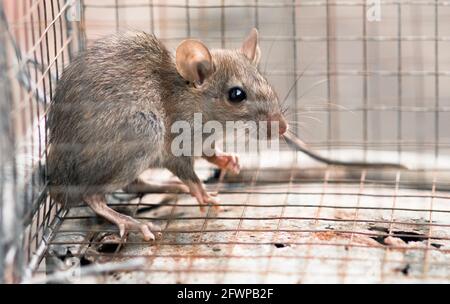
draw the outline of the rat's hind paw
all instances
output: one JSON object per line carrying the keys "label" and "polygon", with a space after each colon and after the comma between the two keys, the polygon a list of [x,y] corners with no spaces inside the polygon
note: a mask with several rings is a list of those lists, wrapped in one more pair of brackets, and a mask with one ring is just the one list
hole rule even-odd
{"label": "rat's hind paw", "polygon": [[203,213],[205,210],[205,205],[213,205],[216,211],[218,212],[222,210],[219,204],[219,202],[206,192],[202,184],[200,183],[188,182],[187,184],[190,190],[191,195],[195,197],[200,205],[200,209]]}
{"label": "rat's hind paw", "polygon": [[139,231],[143,234],[145,241],[155,240],[154,232],[158,237],[162,231],[158,226],[151,223],[144,223],[137,220],[129,216],[120,213],[110,208],[107,204],[106,199],[104,195],[93,195],[84,198],[84,200],[91,208],[95,213],[103,217],[112,223],[118,226],[121,238],[125,237],[127,232],[131,230]]}
{"label": "rat's hind paw", "polygon": [[131,217],[125,215],[121,215],[121,217],[114,223],[118,226],[121,238],[124,238],[129,231],[140,231],[143,236],[145,241],[155,241],[155,233],[158,238],[161,234],[161,229],[160,227],[149,222],[145,223],[137,220]]}
{"label": "rat's hind paw", "polygon": [[198,200],[198,197],[197,199],[199,202],[200,206],[200,210],[203,212],[205,211],[205,207],[203,206],[212,205],[217,212],[222,211],[222,208],[220,207],[220,203],[209,194],[207,192],[202,198],[202,200]]}

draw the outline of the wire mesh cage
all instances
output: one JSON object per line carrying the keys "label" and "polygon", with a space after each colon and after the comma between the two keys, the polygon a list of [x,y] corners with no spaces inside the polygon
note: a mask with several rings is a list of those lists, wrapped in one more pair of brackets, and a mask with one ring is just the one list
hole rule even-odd
{"label": "wire mesh cage", "polygon": [[[56,281],[181,283],[198,282],[218,283],[237,282],[261,283],[276,282],[448,282],[450,278],[450,161],[450,88],[447,84],[450,73],[449,32],[450,2],[437,0],[372,1],[354,0],[350,1],[192,0],[164,1],[148,0],[26,0],[14,1],[4,0],[0,2],[1,132],[0,271],[4,282],[39,282]],[[288,104],[291,129],[321,154],[342,160],[373,161],[395,161],[406,165],[408,169],[325,166],[283,146],[275,163],[273,152],[262,152],[257,155],[242,155],[244,166],[240,174],[219,179],[215,169],[200,161],[196,166],[209,191],[218,192],[224,211],[217,215],[210,210],[201,214],[194,199],[188,195],[160,193],[132,196],[119,191],[107,197],[111,206],[137,218],[158,223],[163,228],[162,237],[153,243],[144,242],[138,235],[131,235],[126,242],[116,237],[116,228],[97,218],[82,202],[67,211],[49,198],[46,173],[48,145],[47,112],[60,77],[73,58],[98,38],[121,31],[140,30],[155,34],[171,51],[186,37],[201,38],[210,48],[235,48],[241,45],[244,35],[253,27],[259,28],[262,59],[259,68]],[[146,178],[170,179],[166,171],[153,169],[145,173]]]}

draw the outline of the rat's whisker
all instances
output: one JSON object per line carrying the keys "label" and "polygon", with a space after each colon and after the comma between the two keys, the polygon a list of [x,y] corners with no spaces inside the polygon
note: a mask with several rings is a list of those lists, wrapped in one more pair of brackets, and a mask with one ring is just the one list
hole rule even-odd
{"label": "rat's whisker", "polygon": [[324,122],[320,119],[316,117],[310,116],[301,116],[301,118],[304,118],[309,119],[315,121],[319,123],[323,123]]}
{"label": "rat's whisker", "polygon": [[271,53],[274,45],[278,40],[282,26],[280,25],[278,28],[276,38],[272,40],[272,42],[269,48],[267,57],[264,68],[263,73],[263,75],[266,75],[267,68]]}
{"label": "rat's whisker", "polygon": [[[302,132],[300,133],[309,135],[311,134],[310,130],[309,130],[304,126],[297,126],[296,131],[298,132]],[[298,137],[296,132],[295,132],[291,129],[289,129],[286,131],[293,135],[297,137]]]}
{"label": "rat's whisker", "polygon": [[[312,116],[298,116],[299,118],[304,119],[304,118],[308,119],[313,120],[319,123],[323,123],[323,121],[316,117]],[[293,124],[296,122],[292,122]]]}
{"label": "rat's whisker", "polygon": [[[307,112],[303,112],[303,113],[292,113],[293,116],[295,114],[294,119],[301,118],[306,118],[316,120],[318,120],[318,118],[314,116],[308,115],[307,115],[308,113]],[[287,118],[291,117],[291,115],[286,115],[286,119]],[[322,121],[318,121],[321,122],[322,124]]]}
{"label": "rat's whisker", "polygon": [[306,124],[302,122],[288,122],[289,125],[298,126],[302,126],[302,127],[306,126]]}
{"label": "rat's whisker", "polygon": [[349,109],[348,107],[334,103],[326,103],[323,105],[317,105],[307,106],[303,106],[303,111],[306,112],[310,111],[313,112],[329,110],[332,110],[333,108],[343,110],[348,112],[352,114],[355,114],[355,111]]}
{"label": "rat's whisker", "polygon": [[323,84],[328,83],[328,79],[322,79],[313,84],[303,92],[304,93],[300,95],[298,99],[300,100],[304,97],[310,92],[317,87]]}
{"label": "rat's whisker", "polygon": [[283,102],[287,100],[289,96],[292,92],[295,87],[300,79],[301,79],[306,71],[312,66],[313,62],[310,62],[306,67],[298,76],[295,80],[293,84],[288,91],[284,99],[283,98]]}

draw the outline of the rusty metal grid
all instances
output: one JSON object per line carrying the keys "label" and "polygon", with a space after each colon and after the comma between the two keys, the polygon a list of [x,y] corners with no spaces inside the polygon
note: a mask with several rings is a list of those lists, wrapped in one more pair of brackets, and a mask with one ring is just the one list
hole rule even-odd
{"label": "rusty metal grid", "polygon": [[[211,208],[205,213],[201,213],[195,200],[188,195],[150,194],[129,200],[122,192],[108,199],[112,206],[139,219],[158,223],[163,229],[162,237],[152,244],[143,241],[138,234],[131,234],[126,242],[116,237],[116,227],[98,219],[84,204],[72,209],[65,217],[61,227],[49,243],[47,268],[36,273],[36,280],[42,279],[41,274],[56,271],[62,281],[77,282],[194,283],[231,283],[242,282],[265,283],[300,283],[323,282],[339,283],[362,282],[450,282],[450,197],[445,190],[449,183],[448,174],[433,173],[434,177],[428,189],[417,190],[414,185],[420,172],[389,171],[381,181],[376,170],[337,170],[333,168],[304,168],[293,165],[285,168],[277,168],[274,181],[274,170],[267,168],[247,168],[237,177],[228,176],[223,182],[213,178],[207,184],[209,191],[218,191],[224,211],[216,215]],[[77,275],[76,271],[81,264],[87,269],[93,265],[99,267],[89,275]],[[114,269],[108,271],[110,265],[117,265]],[[136,264],[131,263],[138,258],[142,259]]]}
{"label": "rusty metal grid", "polygon": [[[17,174],[18,196],[13,199],[17,203],[14,242],[1,249],[19,249],[13,265],[5,265],[7,282],[22,277],[23,264],[36,281],[56,280],[102,282],[214,282],[218,283],[235,282],[407,282],[449,282],[449,171],[447,167],[433,166],[406,171],[346,170],[333,167],[305,167],[295,161],[286,167],[272,168],[248,166],[239,177],[228,177],[222,182],[211,178],[207,188],[218,193],[225,211],[216,216],[211,210],[201,215],[195,201],[187,195],[150,194],[130,200],[120,192],[110,196],[110,204],[141,219],[156,221],[164,228],[162,238],[154,244],[143,243],[138,235],[131,235],[126,243],[114,237],[115,228],[98,219],[83,204],[65,213],[47,198],[46,181],[16,165],[17,159],[12,158]],[[295,50],[310,42],[323,42],[326,46],[326,69],[310,69],[303,67],[294,50],[291,69],[264,68],[266,76],[280,76],[291,84],[299,77],[325,77],[327,101],[335,98],[336,84],[332,81],[338,76],[357,76],[361,78],[363,95],[359,104],[343,108],[330,105],[313,107],[302,105],[304,90],[300,84],[292,87],[290,98],[295,111],[324,114],[325,136],[309,142],[316,148],[327,148],[330,153],[339,148],[353,148],[365,154],[373,150],[394,150],[400,161],[405,150],[418,152],[431,151],[435,157],[448,155],[450,142],[442,137],[442,123],[450,109],[441,94],[442,84],[450,75],[450,70],[439,67],[442,45],[450,41],[450,36],[441,33],[443,20],[439,19],[438,10],[450,6],[449,1],[382,1],[383,5],[398,13],[397,35],[367,35],[366,23],[361,19],[362,35],[336,35],[335,30],[335,8],[354,7],[364,11],[367,1],[250,1],[243,3],[221,0],[214,4],[198,5],[189,0],[177,1],[86,1],[82,3],[83,13],[95,9],[112,16],[113,24],[104,23],[110,32],[124,30],[122,11],[128,8],[148,9],[150,18],[146,19],[145,30],[157,33],[156,14],[162,8],[184,9],[183,33],[160,36],[166,43],[174,43],[192,35],[195,29],[192,22],[194,11],[220,9],[220,35],[206,37],[205,41],[226,47],[240,41],[243,37],[230,35],[227,26],[231,8],[248,8],[254,11],[254,26],[264,25],[261,9],[285,8],[292,20],[292,32],[279,35],[262,35],[261,42],[285,41]],[[84,47],[84,34],[91,42],[89,19],[79,23],[66,22],[65,12],[69,7],[66,1],[44,0],[1,1],[10,28],[0,37],[7,40],[7,64],[15,61],[14,41],[21,53],[21,74],[10,68],[8,75],[12,95],[9,99],[13,154],[20,154],[15,143],[27,137],[25,130],[36,130],[22,152],[33,155],[31,167],[45,168],[47,145],[45,114],[59,76],[75,51]],[[371,69],[368,64],[368,43],[395,42],[400,60],[405,43],[434,43],[434,65],[418,70],[403,67],[401,59],[395,69]],[[433,35],[404,35],[401,16],[408,6],[432,8],[435,13]],[[318,35],[302,35],[297,32],[298,11],[303,7],[320,7],[325,11],[326,33]],[[412,139],[403,137],[404,117],[409,113],[430,113],[435,117],[433,137],[423,139],[419,133]],[[368,100],[369,76],[395,77],[399,87],[393,99],[381,104],[370,104]],[[360,42],[363,46],[363,63],[353,69],[335,68],[335,44],[340,42]],[[369,118],[370,112],[395,113],[397,126],[395,139],[371,140]],[[335,113],[361,112],[362,137],[354,140],[342,139],[334,133],[338,119]],[[406,77],[432,79],[435,95],[424,103],[407,100],[402,84]],[[2,168],[2,201],[6,171]],[[211,168],[199,168],[203,172],[214,174]],[[7,252],[0,251],[3,263]],[[85,31],[78,32],[78,25]]]}
{"label": "rusty metal grid", "polygon": [[[292,24],[291,30],[275,34],[262,34],[260,39],[267,47],[266,52],[271,53],[274,44],[284,43],[294,50],[291,57],[292,68],[266,67],[271,58],[263,58],[264,73],[269,78],[279,78],[290,84],[300,77],[315,79],[321,76],[325,81],[321,84],[327,103],[316,105],[305,104],[305,95],[317,85],[305,87],[301,80],[290,90],[289,102],[293,111],[306,113],[322,122],[320,136],[311,136],[307,141],[314,148],[340,149],[348,147],[359,147],[361,158],[365,158],[367,150],[372,149],[397,151],[399,161],[406,151],[447,155],[450,147],[445,124],[449,110],[448,95],[441,84],[449,79],[450,71],[443,62],[443,51],[450,40],[445,29],[445,13],[450,5],[448,1],[409,0],[397,1],[381,0],[381,4],[386,15],[393,14],[396,24],[392,25],[393,33],[386,34],[369,32],[369,26],[365,18],[367,0],[310,1],[306,0],[278,1],[218,1],[197,1],[193,0],[167,1],[148,0],[134,1],[97,1],[85,0],[83,4],[84,11],[111,17],[102,17],[102,23],[93,17],[88,18],[86,30],[88,41],[96,38],[99,33],[103,34],[132,29],[141,29],[157,33],[158,37],[169,44],[175,44],[185,38],[193,35],[197,37],[202,29],[193,28],[195,12],[216,12],[218,31],[201,37],[205,42],[224,47],[238,43],[243,39],[233,31],[230,35],[230,20],[238,9],[246,9],[253,16],[246,26],[263,26],[271,21],[261,18],[262,12],[267,9],[284,15],[286,24]],[[338,81],[343,77],[351,77],[361,88],[360,102],[347,105],[332,104],[339,94]],[[372,66],[369,53],[371,45],[386,43],[395,50],[396,65],[389,68]],[[423,44],[430,45],[433,63],[417,69],[403,62],[407,50],[413,44],[419,47]],[[302,10],[311,8],[323,11],[322,17],[325,30],[317,30],[318,33],[306,34],[299,32]],[[355,66],[341,66],[337,59],[338,47],[347,43],[358,43],[361,48],[361,63]],[[372,77],[391,80],[398,88],[388,99],[375,103],[370,95]],[[414,22],[409,11],[412,7],[426,10],[433,19],[432,24],[433,29],[425,33],[413,32],[404,24]],[[349,9],[358,14],[361,30],[358,34],[340,34],[336,29],[337,24],[349,16],[338,17],[339,9]],[[310,45],[319,43],[326,49],[324,68],[318,68],[309,62],[302,63],[298,54]],[[414,78],[430,81],[433,93],[425,101],[407,95],[413,88],[407,82]],[[375,136],[378,128],[372,124],[378,115],[395,116],[394,137],[387,133],[379,137]],[[428,134],[407,135],[408,125],[419,123],[423,117],[431,117],[427,121],[434,129]],[[343,116],[362,129],[354,138],[341,137],[349,131],[341,129]],[[182,19],[173,25],[165,21],[161,14],[169,15],[176,12]],[[142,14],[148,11],[144,20],[132,17],[139,10]],[[305,131],[296,123],[294,127],[299,134]],[[284,87],[279,93],[282,97],[288,91]],[[291,119],[296,122],[303,117],[296,117]],[[355,117],[344,116],[355,112]]]}
{"label": "rusty metal grid", "polygon": [[2,72],[8,81],[9,97],[2,99],[6,109],[3,113],[2,121],[8,126],[9,131],[2,130],[2,134],[11,139],[4,148],[9,150],[2,161],[2,184],[1,203],[4,213],[5,230],[1,237],[3,251],[0,258],[5,263],[0,281],[9,282],[16,282],[22,279],[27,266],[38,263],[45,249],[45,240],[57,214],[61,211],[58,205],[47,198],[46,159],[48,148],[48,137],[46,123],[47,112],[57,82],[78,44],[79,37],[74,25],[65,18],[71,4],[67,1],[25,0],[17,1],[1,0],[2,44],[6,63]]}

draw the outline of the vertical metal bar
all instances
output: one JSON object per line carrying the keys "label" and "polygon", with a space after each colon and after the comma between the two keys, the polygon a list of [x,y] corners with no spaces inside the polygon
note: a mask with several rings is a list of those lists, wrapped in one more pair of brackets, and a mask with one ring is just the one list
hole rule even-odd
{"label": "vertical metal bar", "polygon": [[[260,165],[258,165],[255,172],[252,177],[252,181],[250,183],[246,197],[242,207],[242,211],[240,216],[239,221],[234,231],[230,241],[231,245],[228,246],[228,250],[227,255],[230,256],[233,252],[240,233],[241,232],[244,219],[253,190],[254,191],[258,181],[258,177],[261,169]],[[224,271],[219,277],[217,283],[222,283],[226,277],[228,271]],[[229,260],[227,260],[225,269],[229,269]]]}
{"label": "vertical metal bar", "polygon": [[[78,52],[82,51],[86,49],[87,39],[86,30],[85,9],[84,0],[79,0],[81,1],[80,8],[80,22],[78,22],[77,30],[78,32]],[[70,33],[66,33],[66,38],[71,37]],[[69,47],[69,51],[71,50]],[[66,22],[67,24],[67,19]]]}
{"label": "vertical metal bar", "polygon": [[[58,54],[57,34],[57,32],[56,28],[57,22],[55,21],[52,26],[53,38],[53,46],[54,50],[53,54],[55,62],[54,62],[56,77],[56,79],[59,79],[59,72],[58,61],[59,63]],[[54,1],[50,1],[51,11],[51,16],[52,20],[55,20],[55,6]],[[49,71],[49,75],[51,76],[51,68]],[[52,81],[51,77],[49,77],[51,82]],[[58,19],[61,18],[60,16]]]}
{"label": "vertical metal bar", "polygon": [[[74,32],[72,21],[67,19],[67,17],[65,18],[66,24],[66,28],[67,36],[69,36],[73,35],[73,30]],[[73,57],[74,53],[74,49],[73,47],[69,47],[68,58],[69,56],[69,61],[71,61]],[[84,1],[81,6],[83,7],[84,5]],[[66,2],[71,0],[64,0]],[[79,0],[81,1],[83,0]]]}
{"label": "vertical metal bar", "polygon": [[254,24],[255,28],[259,29],[259,0],[255,0],[255,2],[254,17],[255,21]]}
{"label": "vertical metal bar", "polygon": [[367,48],[368,50],[367,42],[368,44],[367,37],[367,22],[365,16],[367,9],[367,2],[364,2],[362,9],[363,9],[362,14],[362,20],[363,42],[363,136],[364,144],[363,142],[364,152],[364,160],[368,159],[367,158],[368,132],[368,59]]}
{"label": "vertical metal bar", "polygon": [[[47,0],[43,0],[44,8],[43,6],[44,14],[44,18],[45,40],[45,46],[47,63],[46,66],[50,68],[47,72],[43,72],[48,74],[47,75],[49,87],[49,93],[48,91],[49,99],[49,103],[53,98],[53,80],[52,80],[50,64],[51,64],[50,57],[50,52],[49,33],[47,29],[49,22],[48,14],[47,10],[48,10]],[[48,116],[44,113],[45,129],[45,147],[44,151],[45,155],[45,172],[48,172],[48,161],[47,163],[48,155],[49,137],[49,133],[47,121]],[[36,248],[38,248],[41,238],[39,238],[39,228],[41,225],[41,220],[40,215],[38,212],[37,222],[36,220],[37,225],[36,238]],[[38,209],[42,209],[42,219],[43,221],[47,211],[47,207],[46,200],[44,200],[43,207]],[[45,109],[46,111],[48,106],[46,103]],[[46,91],[44,94],[47,95]],[[46,75],[41,75],[44,77]],[[43,230],[42,235],[43,237]],[[52,0],[49,1],[52,2]]]}
{"label": "vertical metal bar", "polygon": [[[19,132],[21,136],[21,141],[28,143],[29,137],[33,135],[29,133],[30,127],[28,118],[26,114],[27,110],[25,103],[25,90],[19,86],[18,90],[12,90],[16,93],[13,99],[17,98],[22,102],[16,103],[19,109],[17,113],[19,122],[21,126],[21,130]],[[21,175],[23,179],[24,183],[22,184],[21,195],[22,195],[21,199],[26,209],[29,204],[32,201],[30,196],[31,184],[26,182],[25,181],[29,178],[26,170],[21,169]],[[22,35],[23,31],[23,27],[18,24],[14,28],[14,32],[13,34],[17,50],[23,48],[23,39]],[[11,22],[15,22],[16,20],[20,20],[21,16],[21,12],[20,8],[22,4],[22,2],[14,6],[14,16]],[[18,152],[24,155],[29,155],[29,145],[22,145]],[[21,64],[21,69],[20,73],[26,74],[26,68],[27,64],[18,59],[18,63]],[[20,160],[28,165],[27,160]]]}
{"label": "vertical metal bar", "polygon": [[[293,40],[293,61],[294,77],[295,87],[293,88],[294,92],[295,103],[294,107],[295,109],[295,113],[296,113],[294,117],[296,118],[299,112],[298,88],[298,84],[297,80],[298,76],[297,72],[298,70],[297,47],[297,23],[296,4],[296,0],[292,0],[292,22],[293,26],[292,30]],[[300,129],[300,124],[296,125],[297,130],[297,134],[301,134]]]}
{"label": "vertical metal bar", "polygon": [[[388,236],[392,236],[392,232],[394,227],[395,218],[394,217],[394,211],[395,213],[397,203],[399,190],[400,188],[400,184],[401,172],[397,171],[396,175],[394,192],[393,199],[392,207],[388,229]],[[389,248],[387,247],[386,246],[384,253],[380,266],[380,274],[381,282],[383,282],[385,278],[385,273],[384,271],[388,253]]]}
{"label": "vertical metal bar", "polygon": [[164,228],[162,228],[162,235],[161,237],[156,243],[153,250],[152,249],[152,254],[149,258],[147,265],[148,269],[152,270],[151,269],[157,256],[157,255],[161,249],[161,245],[160,245],[167,236],[167,233],[164,233],[169,230],[169,225],[171,224],[174,219],[176,219],[175,211],[178,206],[179,198],[179,196],[175,196],[175,201],[171,209],[166,221]]}
{"label": "vertical metal bar", "polygon": [[[357,220],[358,220],[361,202],[361,198],[364,190],[367,171],[365,169],[361,171],[360,181],[358,194],[357,196],[357,200],[353,217],[351,232],[351,234],[348,243],[351,246],[353,243],[356,230]],[[348,250],[347,249],[345,258],[343,262],[344,263],[343,265],[347,271],[344,271],[342,275],[342,283],[346,283],[346,279],[348,274],[348,264],[350,257],[350,250]]]}
{"label": "vertical metal bar", "polygon": [[[42,158],[41,159],[42,152],[41,141],[42,143],[41,134],[40,113],[40,107],[38,103],[36,106],[36,117],[38,124],[37,122],[38,142],[38,170],[42,170],[43,169]],[[30,12],[31,34],[31,39],[32,45],[35,45],[36,40],[35,35],[36,34],[35,30],[34,21],[34,17],[33,19],[34,12]],[[37,65],[33,65],[34,67],[34,81],[36,82],[38,78],[38,69]],[[33,58],[36,63],[38,61],[37,50],[35,47],[33,50]],[[35,99],[38,100],[39,96],[39,89],[36,85],[35,92]],[[29,0],[29,5],[31,6],[32,4],[32,0]],[[32,77],[30,74],[30,81],[32,81],[31,77]]]}
{"label": "vertical metal bar", "polygon": [[[9,192],[6,197],[0,204],[8,203],[7,208],[11,208],[13,212],[13,221],[7,226],[2,226],[4,234],[2,240],[7,243],[3,249],[3,258],[11,254],[11,264],[6,264],[6,260],[3,261],[3,269],[0,280],[10,284],[20,279],[24,253],[20,248],[23,229],[21,222],[23,214],[23,200],[18,190],[18,170],[16,154],[17,145],[16,141],[17,135],[16,127],[18,124],[10,113],[14,112],[15,108],[9,75],[4,71],[9,71],[8,60],[8,39],[14,39],[9,30],[8,21],[5,14],[3,0],[0,0],[0,43],[0,70],[4,72],[0,74],[0,94],[3,94],[0,99],[0,105],[1,113],[6,116],[0,121],[0,136],[4,138],[6,145],[1,148],[5,150],[2,164],[7,164],[4,178],[1,183],[9,181],[8,189],[3,190]],[[15,42],[10,41],[9,45]],[[16,53],[17,57],[20,54]]]}
{"label": "vertical metal bar", "polygon": [[[43,170],[44,166],[42,162],[42,151],[44,147],[40,144],[42,143],[41,130],[42,126],[40,121],[41,117],[40,112],[40,106],[36,105],[37,124],[38,134],[38,166],[39,170]],[[31,31],[32,45],[34,46],[36,42],[35,19],[33,16],[35,12],[38,14],[37,19],[38,23],[37,26],[39,30],[39,37],[41,32],[40,28],[41,24],[40,19],[39,5],[35,10],[30,12],[31,27]],[[24,235],[24,241],[27,245],[27,258],[31,257],[32,225],[31,226],[33,217],[31,217],[31,221],[28,230],[26,241]],[[39,73],[37,65],[34,65],[34,78],[35,84],[37,81]],[[34,61],[38,63],[38,51],[37,47],[33,49],[33,53]],[[39,93],[39,89],[36,84],[35,92],[36,100],[38,100]],[[44,91],[44,98],[46,98],[45,91],[45,83],[43,83]],[[30,8],[32,5],[34,0],[29,0]],[[40,61],[43,67],[43,59],[41,56]],[[41,55],[42,57],[42,50]]]}
{"label": "vertical metal bar", "polygon": [[[291,165],[290,175],[289,182],[287,186],[286,192],[284,200],[277,223],[276,231],[273,233],[272,244],[280,243],[279,242],[280,235],[280,231],[282,224],[282,222],[285,216],[285,211],[288,205],[289,200],[289,196],[292,190],[294,176],[294,172],[296,167],[294,161]],[[270,272],[272,258],[274,254],[274,246],[271,246],[270,248],[268,260],[266,268],[264,273],[263,278],[266,279]]]}
{"label": "vertical metal bar", "polygon": [[115,0],[115,20],[116,28],[116,32],[119,32],[119,16],[120,18],[119,13],[119,0]]}
{"label": "vertical metal bar", "polygon": [[403,85],[402,78],[402,40],[401,42],[402,34],[402,9],[400,1],[397,6],[397,14],[398,16],[397,25],[397,70],[398,74],[397,79],[397,87],[398,85],[397,92],[398,103],[397,118],[397,142],[398,160],[400,163],[402,151],[402,106],[403,102],[402,85]]}
{"label": "vertical metal bar", "polygon": [[[327,192],[328,190],[328,186],[330,174],[330,171],[328,167],[326,170],[325,168],[324,176],[322,182],[322,190],[320,194],[320,199],[314,218],[315,219],[311,227],[317,227],[319,223],[319,219],[320,213],[324,204],[324,200]],[[309,273],[307,271],[310,264],[310,259],[306,259],[303,268],[299,273],[302,273],[306,275]],[[309,242],[305,251],[305,256],[310,256],[311,254],[312,249],[313,245]]]}
{"label": "vertical metal bar", "polygon": [[428,228],[429,229],[427,235],[427,243],[424,254],[422,279],[426,279],[428,274],[429,268],[429,251],[431,247],[431,241],[433,233],[432,231],[433,227],[432,222],[433,224],[433,217],[434,203],[436,192],[436,182],[437,184],[436,175],[434,171],[433,173],[433,181],[430,198],[430,210],[428,220],[429,225]]}
{"label": "vertical metal bar", "polygon": [[[53,0],[50,1],[51,15],[51,20],[54,21],[52,26],[53,38],[53,48],[54,48],[53,52],[54,64],[56,75],[56,82],[59,78],[59,70],[58,63],[59,61],[58,56],[58,52],[57,29],[56,27],[57,23],[55,19],[55,5]],[[50,217],[48,214],[51,210],[47,200],[43,200],[43,208],[42,231],[43,236],[46,229],[50,223]],[[52,74],[52,70],[50,67],[50,60],[48,63],[48,75],[49,83],[52,84],[53,79]],[[54,90],[50,89],[50,101],[54,100],[53,99],[53,91]],[[48,143],[46,143],[46,151],[48,151],[47,146],[48,148]],[[58,17],[61,22],[62,17]],[[55,1],[59,4],[59,0]],[[47,50],[47,54],[51,51]],[[47,123],[46,128],[47,130]],[[47,163],[47,157],[46,160]]]}
{"label": "vertical metal bar", "polygon": [[[49,31],[45,29],[47,29],[49,21],[48,14],[47,10],[48,10],[47,4],[47,0],[43,0],[44,7],[43,8],[44,16],[44,20],[45,40],[45,47],[47,63],[46,66],[50,66],[51,62],[50,61],[50,57],[49,36]],[[49,94],[50,100],[48,101],[51,101],[53,96],[53,85],[50,70],[47,72],[45,72],[45,68],[43,73],[47,73],[48,78],[49,90]],[[47,129],[46,131],[46,138],[47,136]],[[46,139],[46,145],[47,143],[47,137]]]}
{"label": "vertical metal bar", "polygon": [[440,117],[439,112],[440,98],[440,94],[439,89],[440,91],[439,80],[439,23],[439,14],[438,10],[439,4],[439,0],[435,0],[435,5],[434,9],[435,17],[435,57],[435,114],[435,157],[437,158],[439,155],[440,130]]}
{"label": "vertical metal bar", "polygon": [[221,0],[221,26],[220,24],[221,32],[221,48],[225,48],[225,0]]}
{"label": "vertical metal bar", "polygon": [[[45,67],[44,55],[43,42],[45,40],[45,36],[43,40],[39,41],[40,59],[41,65],[41,69],[40,73],[42,77],[44,77]],[[43,32],[42,27],[41,4],[46,4],[42,3],[38,3],[37,8],[38,25],[39,31],[39,37],[42,37]],[[44,102],[44,106],[46,109],[47,101],[47,88],[45,78],[43,78],[42,84],[43,88]],[[36,230],[33,236],[31,236],[33,228],[30,226],[30,233],[29,237],[30,241],[32,241],[39,229],[39,223],[40,222],[36,221]],[[35,217],[38,219],[40,218],[40,214],[41,210],[38,206]],[[46,125],[44,123],[44,140],[47,144],[46,132],[47,134]],[[46,155],[46,145],[41,152]],[[35,243],[36,249],[38,246],[38,242],[36,237],[35,239]],[[29,250],[31,250],[32,243],[30,242],[29,245]],[[44,167],[47,168],[47,163],[44,161]],[[40,153],[39,158],[42,158],[42,155]],[[33,216],[31,223],[33,223]],[[44,25],[45,30],[46,25]],[[45,11],[45,6],[44,9]],[[45,118],[45,113],[44,116]],[[31,251],[30,254],[31,256]]]}
{"label": "vertical metal bar", "polygon": [[330,1],[328,0],[326,2],[326,45],[327,63],[326,61],[327,66],[327,97],[328,101],[327,110],[327,144],[328,152],[331,148],[332,124],[332,115],[330,101],[331,103],[331,65],[330,36],[331,32],[330,11]]}
{"label": "vertical metal bar", "polygon": [[[59,22],[60,40],[60,48],[63,48],[64,44],[64,30],[63,21],[65,20],[62,16],[59,18]],[[64,71],[65,65],[65,59],[64,52],[66,51],[62,51],[61,56],[61,70]],[[61,7],[60,0],[57,0],[57,9],[59,13],[61,11]],[[59,78],[58,79],[59,81]]]}
{"label": "vertical metal bar", "polygon": [[[190,254],[187,269],[187,273],[193,271],[193,267],[195,258],[196,258],[199,246],[200,246],[206,242],[202,242],[202,238],[204,237],[208,224],[209,220],[211,219],[214,212],[211,210],[215,207],[214,206],[208,205],[207,207],[206,216],[205,216],[201,227],[199,233],[198,237],[195,242],[197,246],[193,248],[193,249]],[[222,179],[224,178],[219,178],[219,183],[218,181],[215,193],[219,194],[222,186],[223,184]],[[221,176],[225,176],[226,172],[227,171],[221,171]]]}
{"label": "vertical metal bar", "polygon": [[187,33],[187,37],[191,37],[191,30],[190,13],[190,9],[189,0],[185,0],[186,6],[186,23]]}
{"label": "vertical metal bar", "polygon": [[[28,101],[29,111],[29,120],[32,130],[35,125],[35,117],[34,108],[36,105],[32,95],[29,95]],[[34,190],[37,184],[39,186],[39,178],[35,174],[31,173],[31,202],[34,202],[37,196]],[[24,22],[24,29],[25,35],[24,44],[25,50],[29,50],[30,38],[30,32],[28,26],[33,27],[26,22]],[[31,144],[30,151],[31,155],[35,157],[35,137],[33,133],[34,132],[30,132],[30,146]],[[28,63],[25,69],[26,76],[30,84],[32,84],[32,79],[30,69]],[[27,4],[25,0],[23,4],[22,16],[26,16],[27,12]],[[34,170],[36,167],[35,165],[36,161],[32,159],[31,163]],[[30,87],[30,91],[33,89]]]}
{"label": "vertical metal bar", "polygon": [[315,219],[314,224],[318,226],[320,214],[322,210],[322,206],[324,203],[324,198],[325,198],[328,187],[330,176],[330,170],[328,169],[326,169],[324,173],[322,192],[320,198],[320,202],[315,215]]}
{"label": "vertical metal bar", "polygon": [[150,17],[150,29],[152,34],[156,33],[155,32],[155,28],[154,15],[154,7],[153,0],[149,0],[149,5],[150,13],[149,11]]}
{"label": "vertical metal bar", "polygon": [[12,139],[9,135],[11,133],[8,113],[11,113],[11,96],[9,80],[6,72],[7,68],[6,29],[4,26],[4,16],[3,0],[0,0],[0,22],[0,72],[0,98],[0,114],[2,118],[0,120],[0,197],[0,276],[0,283],[4,283],[5,279],[4,275],[6,254],[7,253],[6,234],[3,218],[4,210],[7,198],[6,193],[7,189],[5,188],[9,172],[7,172],[6,164],[9,164],[13,155],[13,145],[10,144]]}

